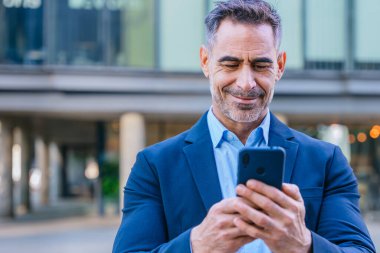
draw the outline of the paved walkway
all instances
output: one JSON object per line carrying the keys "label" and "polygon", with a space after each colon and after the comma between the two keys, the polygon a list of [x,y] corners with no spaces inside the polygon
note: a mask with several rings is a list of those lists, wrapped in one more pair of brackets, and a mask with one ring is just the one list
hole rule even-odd
{"label": "paved walkway", "polygon": [[[55,219],[43,221],[16,221],[0,222],[0,253],[22,253],[27,252],[50,253],[81,253],[85,252],[98,253],[104,253],[111,252],[113,242],[119,223],[119,218],[114,216],[102,218],[91,216],[84,217]],[[380,222],[377,220],[367,220],[367,224],[378,251],[380,251]]]}
{"label": "paved walkway", "polygon": [[68,218],[56,220],[40,221],[30,221],[0,222],[0,253],[15,253],[28,252],[49,253],[53,252],[58,253],[81,253],[85,252],[98,253],[102,253],[111,252],[114,238],[119,224],[119,217],[113,217],[99,218],[97,217],[82,217],[78,218]]}
{"label": "paved walkway", "polygon": [[371,219],[372,220],[367,220],[366,223],[372,239],[375,245],[376,251],[376,252],[380,252],[380,219],[379,221],[380,217],[377,217],[376,221]]}

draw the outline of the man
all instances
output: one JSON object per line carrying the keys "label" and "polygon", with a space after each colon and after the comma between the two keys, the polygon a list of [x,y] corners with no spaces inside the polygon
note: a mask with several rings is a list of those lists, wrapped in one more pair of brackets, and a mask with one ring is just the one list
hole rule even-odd
{"label": "man", "polygon": [[[275,83],[280,80],[285,68],[286,54],[279,51],[281,32],[280,18],[274,9],[263,0],[231,0],[218,4],[206,19],[207,43],[200,50],[201,65],[205,76],[209,79],[212,98],[212,107],[193,128],[175,137],[150,147],[139,153],[125,188],[123,218],[115,242],[113,252],[145,252],[208,253],[255,252],[260,253],[313,252],[317,253],[334,252],[376,252],[358,210],[359,197],[355,176],[338,147],[308,137],[283,125],[268,109],[273,96]],[[236,186],[237,164],[237,152],[244,146],[282,146],[286,151],[285,182],[281,191],[252,179],[245,185]]]}

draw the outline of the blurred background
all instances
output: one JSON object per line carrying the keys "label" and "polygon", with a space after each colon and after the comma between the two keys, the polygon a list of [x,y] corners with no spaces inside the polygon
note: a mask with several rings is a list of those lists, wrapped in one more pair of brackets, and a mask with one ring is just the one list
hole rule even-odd
{"label": "blurred background", "polygon": [[[190,127],[210,106],[209,84],[199,69],[199,48],[204,40],[203,19],[213,5],[213,0],[0,0],[0,252],[24,252],[31,248],[39,252],[50,252],[53,248],[57,252],[110,252],[119,221],[120,194],[138,150],[174,135]],[[362,196],[360,206],[374,240],[380,245],[380,38],[376,17],[380,11],[380,0],[271,0],[283,18],[283,35],[282,48],[288,55],[286,74],[278,85],[271,110],[291,127],[313,136],[339,145],[354,169]]]}

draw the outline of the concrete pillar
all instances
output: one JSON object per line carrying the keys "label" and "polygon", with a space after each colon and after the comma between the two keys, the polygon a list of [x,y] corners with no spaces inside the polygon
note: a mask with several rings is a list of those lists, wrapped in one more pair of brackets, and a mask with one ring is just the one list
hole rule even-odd
{"label": "concrete pillar", "polygon": [[31,161],[30,162],[31,157],[30,152],[31,150],[28,130],[25,126],[23,127],[15,127],[13,130],[12,161],[12,167],[13,189],[13,201],[15,213],[16,216],[23,215],[27,213],[29,209],[29,172]]}
{"label": "concrete pillar", "polygon": [[49,177],[48,158],[48,154],[46,145],[42,138],[37,138],[35,141],[35,151],[34,166],[31,170],[30,182],[31,190],[31,202],[33,209],[38,209],[39,207],[48,203],[49,196],[48,192],[49,188]]}
{"label": "concrete pillar", "polygon": [[12,178],[12,133],[11,126],[4,120],[0,120],[0,201],[0,217],[12,217],[14,214],[13,209]]}
{"label": "concrete pillar", "polygon": [[13,129],[12,135],[13,134],[12,157],[12,168],[13,190],[13,204],[15,211],[15,215],[24,214],[26,213],[25,207],[23,204],[23,183],[22,179],[26,176],[23,166],[23,157],[24,153],[23,146],[23,136],[21,128],[17,127]]}
{"label": "concrete pillar", "polygon": [[145,124],[143,115],[135,113],[126,113],[121,117],[120,122],[120,191],[120,203],[123,207],[123,188],[130,173],[132,167],[135,162],[137,153],[143,148],[145,147],[146,140],[145,133]]}
{"label": "concrete pillar", "polygon": [[60,178],[61,172],[61,162],[62,160],[60,152],[58,147],[56,143],[50,143],[48,148],[49,168],[49,199],[49,203],[53,203],[51,204],[57,203],[61,194],[61,186],[60,182],[61,182]]}
{"label": "concrete pillar", "polygon": [[19,207],[18,214],[21,215],[26,214],[30,209],[30,197],[29,178],[30,174],[29,174],[32,162],[34,149],[30,127],[27,125],[21,128],[22,132],[21,149],[22,162],[21,185],[21,206]]}

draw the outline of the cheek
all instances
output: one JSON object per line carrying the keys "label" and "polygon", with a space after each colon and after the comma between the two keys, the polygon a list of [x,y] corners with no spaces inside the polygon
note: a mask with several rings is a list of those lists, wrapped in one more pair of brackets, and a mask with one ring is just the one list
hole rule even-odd
{"label": "cheek", "polygon": [[217,73],[213,78],[213,83],[215,88],[213,89],[217,89],[221,94],[223,90],[223,89],[228,86],[234,83],[235,81],[235,79],[233,75],[229,74],[221,73]]}
{"label": "cheek", "polygon": [[257,82],[265,92],[268,96],[271,93],[273,93],[273,91],[275,83],[275,78],[272,76],[268,77],[263,77],[259,79],[261,80],[257,80]]}

